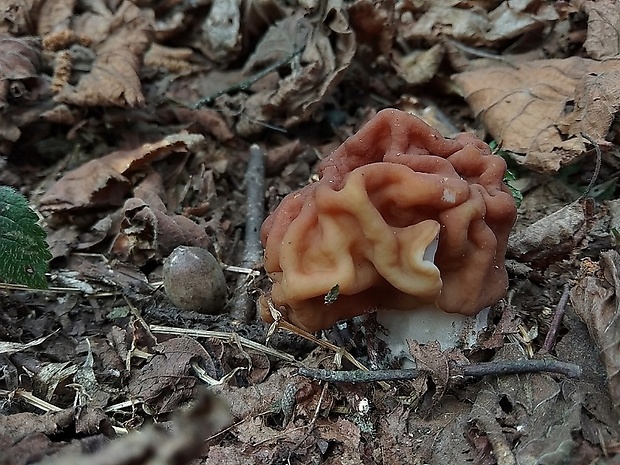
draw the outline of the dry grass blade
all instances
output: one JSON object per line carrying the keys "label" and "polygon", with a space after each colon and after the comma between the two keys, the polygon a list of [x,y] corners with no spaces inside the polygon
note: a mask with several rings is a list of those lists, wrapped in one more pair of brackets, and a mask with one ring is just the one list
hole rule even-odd
{"label": "dry grass blade", "polygon": [[157,325],[150,325],[149,328],[153,333],[177,335],[183,335],[193,337],[215,338],[216,339],[234,343],[238,341],[244,348],[254,350],[296,364],[298,363],[293,356],[255,342],[232,333],[215,331],[169,327]]}

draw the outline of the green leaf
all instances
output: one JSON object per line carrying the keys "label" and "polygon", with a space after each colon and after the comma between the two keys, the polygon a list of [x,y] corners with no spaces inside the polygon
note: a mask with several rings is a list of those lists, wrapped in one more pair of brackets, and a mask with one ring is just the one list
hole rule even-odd
{"label": "green leaf", "polygon": [[519,208],[523,200],[523,196],[521,192],[517,188],[512,185],[510,181],[514,181],[517,179],[515,175],[510,170],[506,170],[503,180],[511,192],[516,204],[517,208]]}
{"label": "green leaf", "polygon": [[47,288],[45,274],[48,268],[48,262],[52,257],[45,239],[46,233],[37,222],[38,218],[34,211],[30,208],[25,197],[10,187],[0,185],[0,280],[7,282],[25,285],[34,288]]}

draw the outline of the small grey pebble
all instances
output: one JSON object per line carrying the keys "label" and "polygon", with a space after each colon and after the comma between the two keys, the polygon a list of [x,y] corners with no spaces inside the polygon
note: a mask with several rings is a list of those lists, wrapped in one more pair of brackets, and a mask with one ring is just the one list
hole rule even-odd
{"label": "small grey pebble", "polygon": [[221,266],[212,254],[206,250],[198,247],[179,246],[175,248],[164,262],[163,273],[164,288],[169,299],[175,306],[181,309],[211,314],[221,312],[226,303],[227,295],[226,281]]}

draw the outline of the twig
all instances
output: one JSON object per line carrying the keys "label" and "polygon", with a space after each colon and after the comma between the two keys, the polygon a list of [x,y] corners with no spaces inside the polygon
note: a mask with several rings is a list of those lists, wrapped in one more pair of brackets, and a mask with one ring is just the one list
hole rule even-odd
{"label": "twig", "polygon": [[264,217],[265,175],[265,152],[256,144],[252,144],[250,148],[249,157],[245,178],[246,184],[246,223],[245,234],[244,267],[252,268],[258,264],[262,258],[263,250],[260,238],[260,230]]}
{"label": "twig", "polygon": [[570,293],[570,286],[566,283],[563,288],[563,292],[554,312],[554,315],[547,334],[540,352],[542,355],[550,352],[555,344],[560,326],[563,318]]}
{"label": "twig", "polygon": [[304,50],[305,45],[302,45],[295,50],[289,55],[283,59],[275,63],[256,73],[248,79],[233,85],[216,93],[206,97],[200,100],[194,105],[194,109],[200,109],[207,105],[220,96],[233,91],[243,90],[247,90],[256,82],[285,64],[291,61]]}
{"label": "twig", "polygon": [[459,366],[455,366],[455,375],[459,375],[475,377],[481,377],[489,375],[504,375],[543,372],[548,372],[562,374],[570,378],[578,379],[581,375],[581,367],[575,364],[552,359],[543,359],[531,360],[526,359],[522,360],[489,362],[484,362]]}
{"label": "twig", "polygon": [[594,146],[596,153],[596,162],[595,169],[593,173],[590,181],[584,193],[580,196],[578,200],[587,197],[594,186],[596,182],[599,175],[602,162],[602,153],[599,144],[594,140],[587,134],[580,132],[581,136],[584,138]]}
{"label": "twig", "polygon": [[[316,338],[314,335],[302,329],[283,319],[281,314],[274,306],[270,298],[266,300],[271,314],[274,320],[267,333],[267,341],[277,330],[282,328],[316,344],[324,348],[335,352],[338,362],[338,366],[340,366],[340,362],[343,357],[360,370],[366,372],[370,370],[360,362],[351,354],[345,349],[337,346],[327,341]],[[379,383],[383,389],[389,389],[389,385],[379,380]]]}
{"label": "twig", "polygon": [[516,459],[502,429],[494,415],[490,412],[485,412],[485,415],[478,415],[475,419],[475,421],[482,432],[486,434],[492,449],[493,453],[498,465],[516,465],[517,463]]}
{"label": "twig", "polygon": [[[260,238],[260,230],[264,217],[265,153],[257,144],[253,144],[250,148],[245,180],[246,190],[246,209],[245,242],[242,264],[244,268],[254,268],[261,262],[263,250]],[[250,276],[240,276],[237,280],[236,292],[231,304],[231,317],[248,322],[253,319],[255,308],[254,303],[247,292],[247,286]]]}
{"label": "twig", "polygon": [[[581,374],[581,368],[575,364],[549,359],[543,360],[523,360],[492,362],[486,362],[464,365],[453,366],[450,370],[450,377],[458,377],[462,376],[479,377],[491,375],[503,375],[538,372],[548,372],[559,373],[571,378],[578,378]],[[421,370],[413,369],[362,371],[364,370],[338,371],[306,368],[301,366],[298,370],[298,374],[311,378],[336,383],[340,382],[353,383],[359,383],[404,380],[411,380],[416,378]]]}

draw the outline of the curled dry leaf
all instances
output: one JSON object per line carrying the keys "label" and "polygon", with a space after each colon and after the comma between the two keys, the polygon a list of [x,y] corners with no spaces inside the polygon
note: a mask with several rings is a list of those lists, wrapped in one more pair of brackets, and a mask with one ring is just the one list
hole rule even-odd
{"label": "curled dry leaf", "polygon": [[522,64],[516,69],[509,67],[495,67],[462,73],[455,76],[456,83],[461,86],[468,103],[482,120],[494,139],[501,143],[502,148],[515,153],[516,160],[534,169],[542,171],[555,171],[584,153],[584,142],[580,132],[589,134],[600,143],[605,143],[604,138],[619,107],[618,74],[620,70],[620,59],[600,62],[577,57],[562,59],[538,60]]}
{"label": "curled dry leaf", "polygon": [[137,198],[131,198],[126,201],[121,211],[122,217],[120,229],[113,242],[111,250],[112,254],[124,261],[128,261],[138,266],[142,266],[153,259],[158,259],[169,254],[177,245],[190,245],[205,248],[209,247],[210,241],[204,229],[185,216],[179,215],[169,215],[163,210],[149,205]]}
{"label": "curled dry leaf", "polygon": [[147,167],[153,162],[164,158],[174,153],[186,153],[194,148],[205,139],[202,135],[182,133],[169,136],[157,142],[146,144],[134,150],[121,150],[100,158],[92,160],[77,168],[68,172],[49,189],[40,199],[40,211],[45,212],[59,214],[100,207],[120,206],[131,187],[130,182],[125,175]]}
{"label": "curled dry leaf", "polygon": [[553,5],[535,0],[495,2],[500,4],[489,13],[479,5],[463,2],[425,2],[430,6],[418,20],[412,25],[403,30],[402,35],[407,39],[427,40],[447,37],[474,45],[484,45],[517,37],[533,30],[540,29],[550,24],[559,17]]}
{"label": "curled dry leaf", "polygon": [[[288,127],[308,119],[323,100],[341,80],[355,53],[356,47],[355,35],[350,28],[341,0],[331,0],[322,9],[307,16],[293,15],[275,24],[265,35],[254,53],[247,62],[245,70],[250,73],[289,58],[303,47],[299,57],[291,67],[291,73],[282,79],[273,81],[264,89],[249,97],[245,102],[245,109],[248,116],[255,120],[273,123]],[[257,128],[241,128],[237,130],[247,134]]]}
{"label": "curled dry leaf", "polygon": [[66,85],[56,97],[57,101],[83,106],[109,106],[130,107],[144,105],[145,101],[142,91],[139,75],[142,57],[149,44],[149,36],[154,18],[151,10],[141,9],[129,1],[124,1],[112,18],[100,18],[100,21],[107,21],[108,37],[95,47],[96,57],[90,72],[80,78],[76,87]]}
{"label": "curled dry leaf", "polygon": [[144,65],[156,69],[164,69],[172,73],[179,74],[186,73],[192,71],[195,67],[190,61],[193,54],[193,50],[189,48],[173,47],[168,47],[153,42],[144,56]]}
{"label": "curled dry leaf", "polygon": [[0,109],[7,105],[7,99],[12,81],[20,81],[38,76],[38,70],[41,65],[40,56],[39,45],[38,41],[34,39],[13,37],[8,34],[0,34]]}
{"label": "curled dry leaf", "polygon": [[599,264],[586,260],[582,264],[577,285],[571,290],[571,301],[576,313],[586,324],[593,339],[600,350],[607,375],[608,386],[612,402],[617,411],[620,406],[620,281],[620,255],[615,251],[611,250],[601,253]]}

